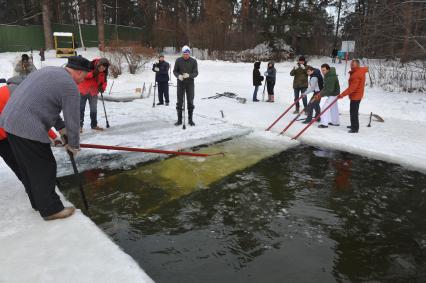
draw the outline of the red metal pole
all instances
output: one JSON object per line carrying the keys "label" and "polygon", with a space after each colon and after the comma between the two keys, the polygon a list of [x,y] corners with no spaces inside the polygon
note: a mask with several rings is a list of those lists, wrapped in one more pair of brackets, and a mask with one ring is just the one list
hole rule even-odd
{"label": "red metal pole", "polygon": [[285,110],[284,113],[277,118],[265,131],[269,131],[281,118],[282,120],[282,117],[288,113],[293,106],[303,98],[307,95],[301,95],[298,99]]}
{"label": "red metal pole", "polygon": [[293,136],[292,140],[296,140],[298,138],[314,123],[327,111],[338,101],[339,97],[335,97],[337,98],[327,107],[316,117],[308,124],[307,124],[305,128],[294,137]]}
{"label": "red metal pole", "polygon": [[286,132],[287,129],[302,115],[308,107],[305,108],[297,115],[295,117],[280,133],[279,135],[281,135]]}
{"label": "red metal pole", "polygon": [[156,153],[160,154],[177,155],[189,156],[202,157],[207,157],[219,155],[223,155],[224,157],[224,153],[206,154],[199,153],[185,152],[174,151],[164,150],[153,149],[135,148],[128,147],[114,146],[101,145],[93,144],[80,144],[80,147],[83,148],[101,149],[110,150],[124,151],[135,152]]}

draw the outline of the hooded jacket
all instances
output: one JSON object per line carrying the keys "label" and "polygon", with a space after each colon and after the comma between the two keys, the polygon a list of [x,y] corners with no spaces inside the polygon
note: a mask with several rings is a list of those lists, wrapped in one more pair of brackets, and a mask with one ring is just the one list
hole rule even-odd
{"label": "hooded jacket", "polygon": [[93,66],[93,70],[89,72],[88,73],[83,82],[81,82],[78,86],[79,91],[81,95],[85,95],[89,94],[92,96],[96,96],[99,92],[103,92],[106,90],[107,84],[107,71],[100,73],[97,70],[100,64],[100,59],[96,59],[92,61],[91,65]]}
{"label": "hooded jacket", "polygon": [[325,74],[324,79],[324,87],[321,91],[320,95],[323,97],[336,96],[340,93],[340,86],[337,74],[336,73],[336,69],[332,66],[329,71]]}
{"label": "hooded jacket", "polygon": [[307,88],[308,86],[308,79],[307,68],[307,64],[305,61],[305,64],[301,65],[298,63],[297,65],[290,73],[291,76],[294,76],[293,84],[293,88]]}
{"label": "hooded jacket", "polygon": [[[267,73],[266,80],[268,83],[275,84],[276,80],[276,70],[274,66],[274,62],[270,61],[268,64],[268,68],[266,72]],[[269,66],[270,64],[271,66],[270,68]]]}
{"label": "hooded jacket", "polygon": [[259,70],[260,68],[260,62],[256,62],[254,63],[253,76],[253,86],[258,86],[262,85],[262,82],[264,79],[263,75],[262,77]]}
{"label": "hooded jacket", "polygon": [[358,101],[362,99],[364,95],[365,82],[366,78],[365,76],[368,71],[368,67],[356,67],[358,68],[354,68],[348,73],[350,73],[349,84],[348,88],[340,94],[340,97],[343,97],[349,95],[350,100],[353,100]]}

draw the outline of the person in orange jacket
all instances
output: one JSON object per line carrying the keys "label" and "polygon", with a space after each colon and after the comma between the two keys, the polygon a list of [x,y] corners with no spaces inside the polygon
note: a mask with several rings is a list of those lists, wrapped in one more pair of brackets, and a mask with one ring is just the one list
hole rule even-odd
{"label": "person in orange jacket", "polygon": [[368,67],[360,67],[360,61],[356,59],[351,61],[351,68],[348,88],[340,94],[338,96],[339,99],[349,95],[350,103],[350,115],[351,125],[347,127],[350,129],[348,133],[358,133],[359,129],[359,109],[360,103],[364,95],[365,82],[366,78],[366,74],[368,71]]}
{"label": "person in orange jacket", "polygon": [[[10,147],[7,137],[7,135],[3,128],[0,128],[0,155],[6,163],[15,174],[19,180],[22,180],[20,171],[18,165]],[[25,79],[25,76],[18,75],[7,80],[7,85],[0,87],[0,114],[1,114],[15,88]],[[52,144],[57,145],[60,141],[60,140],[54,131],[51,129],[48,133],[49,138],[52,142]]]}
{"label": "person in orange jacket", "polygon": [[106,89],[107,85],[107,81],[109,62],[106,58],[100,58],[92,61],[90,66],[92,70],[87,75],[84,81],[78,85],[79,91],[81,95],[80,106],[80,125],[81,129],[83,128],[86,103],[88,100],[90,108],[91,128],[92,130],[103,131],[103,128],[98,126],[97,119],[97,109],[98,93],[103,93]]}

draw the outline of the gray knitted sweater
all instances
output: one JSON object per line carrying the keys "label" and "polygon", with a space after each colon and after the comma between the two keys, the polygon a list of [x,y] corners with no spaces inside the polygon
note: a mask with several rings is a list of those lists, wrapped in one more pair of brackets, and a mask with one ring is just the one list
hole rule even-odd
{"label": "gray knitted sweater", "polygon": [[[15,89],[13,94],[6,105],[0,117],[0,126],[7,132],[20,137],[44,143],[50,143],[47,133],[50,128],[54,127],[58,130],[66,127],[68,135],[68,144],[74,148],[79,148],[80,112],[79,114],[80,95],[76,84],[69,73],[64,68],[58,67],[46,67],[32,73]],[[65,122],[59,117],[62,110]]]}

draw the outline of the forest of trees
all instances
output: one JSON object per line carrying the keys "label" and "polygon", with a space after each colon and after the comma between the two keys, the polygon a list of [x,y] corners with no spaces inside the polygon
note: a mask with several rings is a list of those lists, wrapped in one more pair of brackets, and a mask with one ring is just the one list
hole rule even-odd
{"label": "forest of trees", "polygon": [[[103,39],[103,23],[142,27],[144,31],[144,38],[138,39],[145,45],[156,47],[190,45],[209,50],[240,50],[252,47],[260,42],[276,39],[284,39],[299,54],[329,55],[335,45],[339,49],[341,40],[356,40],[356,55],[377,58],[399,58],[403,61],[426,58],[426,0],[405,0],[401,1],[391,0],[74,0],[70,1],[56,0],[0,0],[0,24],[19,25],[43,24],[45,28],[45,35],[51,34],[50,23],[77,23],[79,18],[81,23],[98,25],[100,45],[104,44]],[[52,44],[47,37],[46,45]]]}

